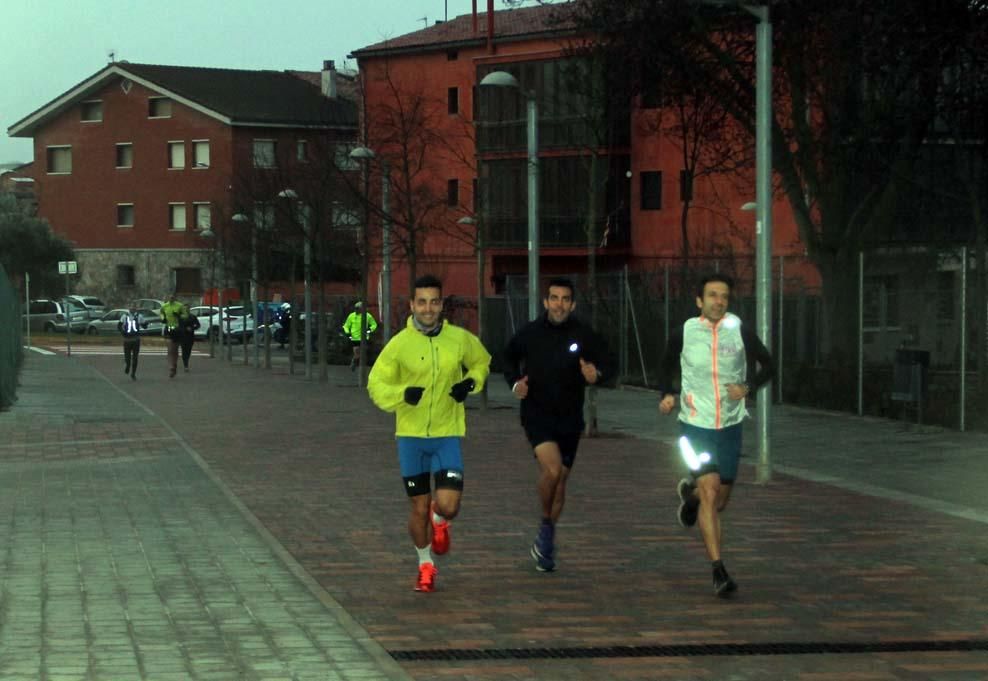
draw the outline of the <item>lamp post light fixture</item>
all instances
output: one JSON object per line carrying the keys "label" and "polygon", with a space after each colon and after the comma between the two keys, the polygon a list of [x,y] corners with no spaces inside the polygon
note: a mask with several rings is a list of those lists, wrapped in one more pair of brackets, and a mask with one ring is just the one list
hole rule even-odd
{"label": "lamp post light fixture", "polygon": [[[390,243],[391,231],[390,208],[390,164],[387,159],[382,157],[381,161],[382,179],[382,259],[379,310],[383,329],[383,342],[387,343],[391,336],[391,248]],[[370,162],[377,156],[375,152],[366,146],[358,146],[349,153],[350,158],[366,163]]]}
{"label": "lamp post light fixture", "polygon": [[[305,371],[306,379],[312,379],[312,355],[311,338],[312,320],[311,297],[311,237],[309,227],[305,219],[305,213],[300,213],[301,222],[300,226],[303,234],[303,302],[305,321],[303,325],[303,336]],[[292,189],[288,188],[279,192],[277,196],[294,201],[298,199],[298,194]],[[294,202],[292,208],[292,216],[296,215]]]}
{"label": "lamp post light fixture", "polygon": [[[208,224],[200,230],[199,236],[206,239],[213,240],[210,273],[210,285],[221,296],[221,287],[216,286],[216,263],[218,247],[218,237]],[[216,336],[213,330],[213,315],[210,313],[209,342],[209,346],[210,358],[214,358],[215,354]],[[220,311],[222,310],[221,304],[217,303],[216,321],[222,324]]]}
{"label": "lamp post light fixture", "polygon": [[[257,227],[255,221],[251,221],[249,217],[242,213],[237,213],[232,216],[233,221],[241,224],[250,223],[251,235],[251,273],[249,291],[249,308],[251,317],[254,321],[254,329],[252,336],[254,351],[254,368],[260,368],[259,353],[259,343],[258,334],[259,326],[257,316],[257,284],[258,276],[257,253]],[[246,344],[247,317],[245,315],[242,341]],[[245,349],[245,364],[246,360],[246,347]]]}
{"label": "lamp post light fixture", "polygon": [[528,277],[529,299],[529,318],[534,320],[539,314],[539,235],[538,190],[539,173],[538,160],[538,111],[535,91],[523,90],[518,80],[506,71],[493,71],[485,76],[480,82],[480,86],[511,87],[517,89],[525,97],[527,104],[527,135],[528,166],[527,175],[528,184],[527,191],[528,213]]}

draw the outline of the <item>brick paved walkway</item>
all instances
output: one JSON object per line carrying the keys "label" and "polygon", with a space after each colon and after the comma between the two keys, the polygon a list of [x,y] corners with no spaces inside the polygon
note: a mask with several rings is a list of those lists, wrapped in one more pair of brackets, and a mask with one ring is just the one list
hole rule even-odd
{"label": "brick paved walkway", "polygon": [[[894,500],[782,475],[765,487],[749,484],[753,472],[746,466],[725,522],[726,562],[742,586],[737,599],[723,603],[712,596],[708,566],[696,534],[676,526],[674,484],[680,473],[674,452],[656,442],[623,435],[584,441],[578,457],[566,510],[558,531],[559,572],[536,574],[526,553],[537,519],[533,464],[512,409],[470,410],[466,447],[467,485],[462,513],[454,524],[452,553],[440,561],[439,592],[426,596],[410,590],[416,562],[404,529],[406,507],[395,462],[392,418],[375,411],[348,371],[334,367],[329,384],[309,383],[278,368],[269,372],[209,359],[194,360],[192,373],[172,381],[144,366],[144,378],[129,383],[112,357],[73,358],[72,362],[103,372],[116,387],[147,408],[148,448],[173,428],[184,444],[160,455],[188,459],[182,470],[152,466],[140,478],[114,481],[123,497],[137,498],[153,487],[188,488],[180,498],[190,509],[172,520],[159,509],[144,522],[166,538],[195,526],[203,481],[190,462],[199,455],[272,535],[377,644],[390,651],[564,648],[604,646],[667,646],[678,645],[988,640],[988,610],[983,596],[988,578],[988,541],[982,523]],[[633,658],[402,661],[403,669],[416,679],[791,679],[803,681],[830,679],[988,679],[988,652],[978,651],[734,656],[696,654]],[[4,481],[26,476],[9,472],[7,458],[28,470],[39,464],[4,451]],[[103,424],[108,440],[119,439],[124,424]],[[31,360],[27,372],[32,376],[40,362],[67,363],[58,357]],[[100,376],[79,371],[80,386],[100,383]],[[41,431],[19,432],[19,438],[41,438]]]}

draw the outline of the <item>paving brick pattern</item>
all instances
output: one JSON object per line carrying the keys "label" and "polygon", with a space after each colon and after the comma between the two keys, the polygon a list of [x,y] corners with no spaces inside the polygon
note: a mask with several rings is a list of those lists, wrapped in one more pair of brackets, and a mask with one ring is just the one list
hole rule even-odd
{"label": "paving brick pattern", "polygon": [[[559,572],[538,574],[526,552],[539,518],[534,491],[535,466],[511,408],[469,409],[466,484],[462,515],[453,523],[453,550],[439,561],[439,591],[425,596],[411,591],[416,559],[404,529],[407,509],[395,460],[392,417],[375,411],[349,371],[333,368],[330,383],[307,382],[277,367],[271,372],[204,359],[174,381],[150,372],[137,383],[128,382],[111,358],[90,357],[74,360],[96,368],[148,410],[146,426],[161,438],[159,415],[206,462],[263,525],[378,644],[389,650],[514,648],[688,644],[988,639],[988,608],[985,604],[988,546],[983,524],[894,501],[781,475],[768,486],[751,485],[752,470],[745,465],[725,522],[725,560],[741,587],[737,598],[727,602],[713,598],[709,568],[696,533],[676,526],[674,485],[681,472],[675,453],[666,446],[625,434],[583,441],[558,534]],[[988,652],[784,656],[402,662],[404,670],[416,679],[790,679],[804,681],[831,679],[988,679]],[[199,601],[209,592],[196,573],[195,528],[220,513],[206,505],[202,477],[191,463],[163,466],[160,459],[179,456],[167,440],[147,443],[156,458],[138,463],[141,473],[125,480],[94,478],[91,456],[84,465],[90,486],[115,485],[121,498],[135,505],[148,490],[167,489],[184,507],[178,515],[152,505],[129,523],[166,547],[146,563],[170,576],[177,597]],[[22,483],[36,474],[20,455],[9,456],[2,471]],[[257,641],[258,657],[283,666],[276,639]],[[219,582],[229,584],[227,561],[205,557],[220,568]],[[231,608],[245,598],[223,586]],[[208,664],[188,650],[182,665]],[[70,499],[76,483],[57,489]],[[234,543],[223,550],[248,550]]]}

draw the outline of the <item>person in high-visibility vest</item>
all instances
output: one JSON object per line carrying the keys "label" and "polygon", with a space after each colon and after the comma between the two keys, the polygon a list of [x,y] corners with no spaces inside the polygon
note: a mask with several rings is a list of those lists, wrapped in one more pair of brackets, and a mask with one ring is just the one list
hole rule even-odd
{"label": "person in high-visibility vest", "polygon": [[167,302],[161,307],[161,314],[164,323],[163,334],[168,340],[168,349],[167,353],[169,369],[169,377],[174,378],[176,374],[181,330],[179,325],[189,317],[189,309],[182,303],[177,301],[175,293],[170,293],[167,298]]}
{"label": "person in high-visibility vest", "polygon": [[360,360],[360,347],[362,334],[369,343],[371,335],[376,331],[378,324],[370,312],[366,313],[366,325],[365,333],[361,334],[361,328],[363,325],[363,303],[359,301],[354,304],[354,311],[349,314],[342,327],[344,333],[348,338],[351,344],[353,350],[353,354],[350,365],[351,371],[355,370]]}

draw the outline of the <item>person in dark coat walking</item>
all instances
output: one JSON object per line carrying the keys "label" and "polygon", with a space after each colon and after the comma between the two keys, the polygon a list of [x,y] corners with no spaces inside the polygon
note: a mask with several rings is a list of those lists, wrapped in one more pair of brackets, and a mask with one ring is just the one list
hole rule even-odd
{"label": "person in dark coat walking", "polygon": [[189,372],[189,362],[195,339],[195,332],[201,325],[196,315],[191,314],[186,307],[187,316],[181,318],[179,325],[180,332],[179,341],[181,352],[181,357],[185,373]]}
{"label": "person in dark coat walking", "polygon": [[117,326],[123,338],[123,346],[125,361],[125,374],[130,375],[131,379],[136,381],[136,373],[140,348],[140,328],[147,328],[148,323],[142,319],[135,306],[131,305],[129,311],[122,316]]}

